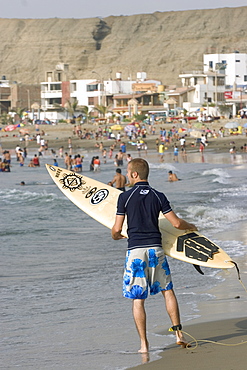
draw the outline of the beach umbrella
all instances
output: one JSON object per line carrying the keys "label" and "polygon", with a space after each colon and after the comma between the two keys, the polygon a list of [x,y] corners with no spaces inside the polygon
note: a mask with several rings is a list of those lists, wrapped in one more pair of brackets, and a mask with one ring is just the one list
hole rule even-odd
{"label": "beach umbrella", "polygon": [[4,131],[7,131],[5,132],[10,131],[8,132],[15,130],[18,126],[18,124],[14,125],[9,125],[4,128]]}
{"label": "beach umbrella", "polygon": [[136,132],[137,129],[135,125],[131,123],[131,124],[126,125],[124,129],[126,133],[127,132],[132,132],[130,131]]}
{"label": "beach umbrella", "polygon": [[230,129],[238,128],[239,124],[236,122],[229,122],[227,123],[226,123],[224,127]]}
{"label": "beach umbrella", "polygon": [[110,129],[115,130],[123,130],[123,127],[120,125],[118,124],[116,124],[110,127],[112,128]]}

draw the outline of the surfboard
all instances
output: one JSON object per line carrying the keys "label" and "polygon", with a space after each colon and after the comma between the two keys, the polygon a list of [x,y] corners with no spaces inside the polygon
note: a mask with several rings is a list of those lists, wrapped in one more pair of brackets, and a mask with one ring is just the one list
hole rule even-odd
{"label": "surfboard", "polygon": [[[114,224],[115,220],[117,202],[120,191],[115,188],[78,173],[58,167],[46,164],[46,169],[55,183],[65,196],[69,199],[84,212],[105,226],[111,229]],[[224,250],[206,237],[196,231],[194,232],[175,229],[163,215],[159,219],[159,225],[162,236],[162,246],[167,256],[195,265],[222,269],[234,267],[234,263]],[[125,221],[122,234],[127,237],[127,225]]]}

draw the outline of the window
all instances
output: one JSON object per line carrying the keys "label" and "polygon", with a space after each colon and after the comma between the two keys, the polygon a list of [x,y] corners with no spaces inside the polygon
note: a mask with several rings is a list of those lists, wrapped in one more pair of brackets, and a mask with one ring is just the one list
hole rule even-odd
{"label": "window", "polygon": [[54,91],[61,90],[61,84],[59,83],[57,84],[51,84],[50,86],[50,90],[56,90]]}
{"label": "window", "polygon": [[91,85],[87,85],[87,91],[90,92],[94,91],[98,91],[98,84],[89,84]]}
{"label": "window", "polygon": [[247,79],[247,75],[244,75],[244,80],[246,83]]}
{"label": "window", "polygon": [[76,83],[71,83],[71,92],[73,92],[77,91],[77,87]]}
{"label": "window", "polygon": [[223,102],[225,100],[224,95],[224,93],[217,93],[218,102]]}
{"label": "window", "polygon": [[149,105],[150,103],[150,96],[148,95],[144,95],[143,98],[143,105]]}
{"label": "window", "polygon": [[225,77],[221,77],[217,76],[217,81],[215,77],[213,77],[213,86],[216,86],[217,83],[217,86],[224,86],[225,84]]}
{"label": "window", "polygon": [[212,70],[213,66],[213,61],[209,61],[209,68],[211,68]]}
{"label": "window", "polygon": [[227,61],[226,60],[222,60],[222,64],[226,65],[227,63]]}
{"label": "window", "polygon": [[217,82],[218,82],[218,86],[224,86],[225,84],[225,77],[218,77]]}
{"label": "window", "polygon": [[53,76],[52,72],[47,72],[47,81],[50,82],[52,81],[52,76]]}
{"label": "window", "polygon": [[240,60],[236,60],[236,64],[237,62],[240,63]]}
{"label": "window", "polygon": [[94,105],[95,103],[95,98],[93,97],[88,97],[88,105]]}
{"label": "window", "polygon": [[62,99],[60,98],[50,98],[49,101],[50,102],[47,104],[52,105],[56,104],[61,105],[62,101]]}

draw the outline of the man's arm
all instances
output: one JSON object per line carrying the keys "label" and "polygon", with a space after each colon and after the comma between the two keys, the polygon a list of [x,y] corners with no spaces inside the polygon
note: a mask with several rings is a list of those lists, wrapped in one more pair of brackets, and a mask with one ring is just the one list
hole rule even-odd
{"label": "man's arm", "polygon": [[176,228],[182,230],[189,230],[196,231],[197,229],[197,227],[193,224],[186,221],[180,218],[172,211],[169,212],[165,214],[164,215],[169,222]]}
{"label": "man's arm", "polygon": [[112,181],[111,180],[112,186],[116,181],[116,177],[115,175]]}
{"label": "man's arm", "polygon": [[122,228],[125,217],[124,215],[116,215],[116,217],[114,225],[111,230],[111,234],[113,239],[115,240],[119,240],[125,238],[123,235],[121,235]]}

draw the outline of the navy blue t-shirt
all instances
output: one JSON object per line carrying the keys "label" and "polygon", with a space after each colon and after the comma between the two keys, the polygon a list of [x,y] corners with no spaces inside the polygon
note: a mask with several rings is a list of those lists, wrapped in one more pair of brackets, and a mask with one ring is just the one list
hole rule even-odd
{"label": "navy blue t-shirt", "polygon": [[164,194],[150,187],[148,183],[143,181],[135,184],[133,188],[119,195],[117,207],[117,215],[127,215],[127,223],[128,227],[127,231],[128,235],[128,249],[140,248],[145,247],[161,246],[161,235],[158,224],[158,218],[161,211],[164,215],[172,210],[169,202]]}

